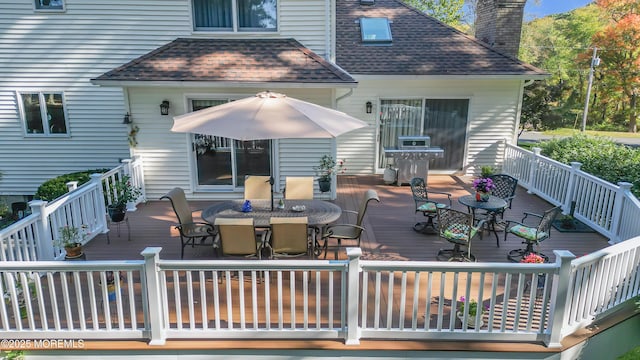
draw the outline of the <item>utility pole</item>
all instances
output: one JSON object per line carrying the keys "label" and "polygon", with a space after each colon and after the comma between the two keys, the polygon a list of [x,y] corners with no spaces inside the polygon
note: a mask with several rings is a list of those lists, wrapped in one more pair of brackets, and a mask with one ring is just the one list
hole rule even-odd
{"label": "utility pole", "polygon": [[594,68],[600,64],[600,60],[597,56],[597,47],[594,47],[591,62],[588,78],[588,83],[585,102],[584,110],[583,114],[581,132],[585,132],[586,128],[586,124],[590,97],[591,89],[593,81],[594,72]]}

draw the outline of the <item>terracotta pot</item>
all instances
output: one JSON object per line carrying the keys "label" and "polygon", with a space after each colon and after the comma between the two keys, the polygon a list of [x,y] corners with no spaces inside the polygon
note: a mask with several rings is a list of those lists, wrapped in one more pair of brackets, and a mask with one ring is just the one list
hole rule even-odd
{"label": "terracotta pot", "polygon": [[82,255],[82,247],[80,244],[76,244],[76,246],[73,246],[65,247],[66,255],[67,258],[76,258]]}

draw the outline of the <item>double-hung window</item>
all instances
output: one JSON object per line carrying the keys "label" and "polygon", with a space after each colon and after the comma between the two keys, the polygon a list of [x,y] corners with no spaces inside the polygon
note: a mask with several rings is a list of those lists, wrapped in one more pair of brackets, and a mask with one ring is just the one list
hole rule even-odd
{"label": "double-hung window", "polygon": [[23,92],[18,94],[20,112],[25,129],[27,135],[61,135],[68,136],[68,131],[67,118],[64,103],[64,97],[62,92]]}
{"label": "double-hung window", "polygon": [[192,0],[194,30],[201,31],[227,31],[231,32],[246,31],[277,31],[277,0]]}
{"label": "double-hung window", "polygon": [[35,1],[34,6],[35,6],[35,10],[40,11],[65,11],[65,5],[64,0],[33,0]]}

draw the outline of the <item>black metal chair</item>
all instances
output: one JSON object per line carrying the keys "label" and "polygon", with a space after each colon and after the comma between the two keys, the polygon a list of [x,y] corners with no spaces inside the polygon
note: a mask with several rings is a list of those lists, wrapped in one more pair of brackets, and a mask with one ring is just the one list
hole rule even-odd
{"label": "black metal chair", "polygon": [[[528,212],[524,212],[524,216],[520,222],[512,221],[507,221],[505,231],[504,241],[506,241],[508,234],[513,234],[523,239],[522,243],[526,245],[524,249],[517,249],[509,251],[507,256],[510,261],[516,262],[520,262],[522,258],[532,253],[539,255],[544,258],[545,262],[549,260],[548,256],[533,249],[534,245],[538,246],[541,242],[549,238],[552,224],[555,219],[561,212],[561,208],[558,206],[545,211],[543,215]],[[540,220],[538,224],[532,225],[525,225],[524,222],[528,216],[538,217]]]}
{"label": "black metal chair", "polygon": [[[159,199],[168,199],[171,203],[178,220],[178,224],[174,226],[179,232],[182,244],[181,253],[181,260],[184,255],[184,248],[188,245],[194,246],[197,245],[206,245],[213,246],[215,232],[214,228],[211,224],[203,222],[194,222],[192,212],[188,205],[183,189],[176,187]],[[207,242],[210,237],[211,243]]]}
{"label": "black metal chair", "polygon": [[[442,208],[437,208],[438,224],[438,233],[440,237],[455,245],[452,249],[440,249],[436,257],[439,261],[452,261],[475,262],[476,258],[471,252],[471,241],[478,234],[482,235],[482,228],[484,224],[484,220],[480,220],[476,224],[473,213],[464,212],[452,209]],[[466,252],[462,250],[462,246],[466,246]]]}
{"label": "black metal chair", "polygon": [[[452,204],[452,196],[450,193],[428,190],[427,189],[425,179],[416,177],[410,181],[413,199],[415,203],[415,213],[420,212],[427,218],[427,222],[418,222],[413,227],[415,231],[423,233],[437,233],[437,226],[434,220],[437,216],[437,208],[450,208]],[[448,199],[449,205],[437,202],[429,199],[429,194],[435,194],[446,195]]]}
{"label": "black metal chair", "polygon": [[366,212],[369,202],[373,200],[380,202],[379,198],[375,190],[370,189],[366,191],[364,198],[361,201],[360,207],[358,212],[347,210],[343,210],[343,213],[357,214],[356,224],[350,223],[331,225],[326,228],[321,236],[324,241],[323,247],[325,254],[324,256],[325,260],[329,249],[329,239],[336,239],[338,244],[333,247],[335,250],[334,257],[338,259],[338,253],[342,247],[347,247],[342,244],[342,240],[356,240],[356,244],[349,246],[360,247],[361,235],[365,229],[362,225],[364,216]]}
{"label": "black metal chair", "polygon": [[517,187],[518,180],[510,175],[504,174],[495,174],[488,177],[493,180],[494,188],[491,192],[491,194],[500,198],[507,202],[507,207],[495,212],[494,216],[499,216],[503,218],[504,211],[511,208],[513,199],[514,199]]}

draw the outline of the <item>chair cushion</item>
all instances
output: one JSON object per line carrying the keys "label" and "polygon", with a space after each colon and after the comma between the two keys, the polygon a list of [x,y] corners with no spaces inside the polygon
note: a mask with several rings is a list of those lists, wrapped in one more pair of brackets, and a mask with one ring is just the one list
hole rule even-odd
{"label": "chair cushion", "polygon": [[[467,242],[467,226],[454,226],[452,225],[444,230],[442,235],[449,240]],[[472,227],[471,230],[471,234],[470,238],[473,238],[476,234],[479,229]]]}
{"label": "chair cushion", "polygon": [[429,202],[422,205],[417,208],[418,211],[433,213],[437,212],[437,208],[445,208],[448,206],[447,205],[439,203],[433,203]]}
{"label": "chair cushion", "polygon": [[511,233],[515,235],[530,241],[537,241],[548,236],[546,232],[538,232],[536,237],[536,228],[520,225],[516,225],[507,230]]}
{"label": "chair cushion", "polygon": [[198,237],[212,235],[213,228],[209,225],[201,224],[187,224],[182,226],[182,231],[184,236],[193,237]]}

